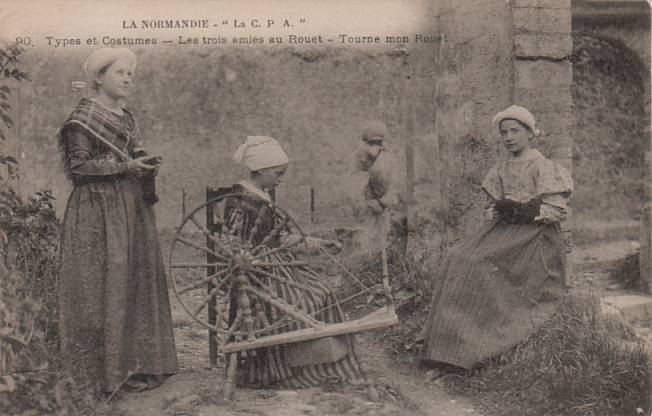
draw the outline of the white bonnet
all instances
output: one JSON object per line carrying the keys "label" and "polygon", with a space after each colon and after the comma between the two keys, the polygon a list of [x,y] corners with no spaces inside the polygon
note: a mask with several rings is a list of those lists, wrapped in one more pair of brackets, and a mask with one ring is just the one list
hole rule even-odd
{"label": "white bonnet", "polygon": [[256,171],[261,169],[284,165],[288,163],[289,159],[277,140],[268,136],[248,136],[244,144],[240,145],[233,157],[234,161],[245,166],[251,171]]}
{"label": "white bonnet", "polygon": [[516,105],[512,105],[506,109],[496,114],[491,122],[498,128],[501,121],[508,119],[513,119],[518,121],[529,127],[535,136],[538,136],[540,134],[540,130],[536,126],[536,121],[534,117],[530,111],[524,107]]}
{"label": "white bonnet", "polygon": [[132,71],[136,67],[137,61],[136,55],[128,48],[101,48],[93,51],[83,64],[82,68],[85,74],[87,82],[90,82],[96,79],[99,71],[118,60],[118,59],[125,58],[129,61],[132,67]]}

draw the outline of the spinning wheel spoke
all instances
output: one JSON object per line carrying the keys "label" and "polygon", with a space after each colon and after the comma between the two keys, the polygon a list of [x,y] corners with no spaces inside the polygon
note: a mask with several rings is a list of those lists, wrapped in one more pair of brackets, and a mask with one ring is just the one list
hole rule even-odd
{"label": "spinning wheel spoke", "polygon": [[[359,293],[363,293],[372,290],[368,287],[340,262],[331,254],[326,250],[320,247],[319,251],[325,254],[336,264],[355,281],[361,286],[362,286],[363,290],[363,291]],[[357,294],[354,295],[357,296]]]}
{"label": "spinning wheel spoke", "polygon": [[216,263],[174,263],[170,265],[170,268],[174,269],[185,268],[204,268],[220,266],[225,267],[225,263],[218,262]]}
{"label": "spinning wheel spoke", "polygon": [[[258,200],[246,192],[223,192],[208,190],[207,201],[186,215],[181,226],[177,230],[170,252],[169,265],[173,290],[184,310],[196,321],[215,333],[209,336],[209,348],[212,366],[216,363],[218,350],[228,353],[346,333],[393,324],[397,317],[382,316],[374,321],[361,320],[331,323],[321,322],[322,312],[334,308],[341,311],[341,303],[372,291],[326,251],[330,258],[364,289],[339,303],[324,286],[301,279],[309,263],[295,258],[289,250],[305,242],[306,238],[297,224],[285,211],[266,200]],[[183,271],[183,269],[207,269],[203,274]],[[206,222],[199,216],[202,209],[206,214]],[[206,239],[205,243],[197,235],[198,229]],[[197,262],[196,254],[206,256]]]}
{"label": "spinning wheel spoke", "polygon": [[223,232],[219,234],[219,237],[215,237],[214,240],[229,256],[233,256],[237,252],[236,247],[233,242],[234,236],[227,232]]}
{"label": "spinning wheel spoke", "polygon": [[202,303],[198,306],[192,311],[192,316],[197,319],[198,316],[204,309],[222,289],[225,283],[229,281],[228,279],[225,279],[217,285],[207,296],[203,297],[201,301]]}
{"label": "spinning wheel spoke", "polygon": [[[224,269],[196,282],[192,283],[177,290],[177,294],[181,295],[193,290],[201,287],[217,278],[222,276],[226,274],[229,270],[225,268]],[[225,279],[220,282],[216,282],[217,286],[229,280]]]}
{"label": "spinning wheel spoke", "polygon": [[[215,238],[214,234],[209,231],[206,227],[202,226],[200,222],[196,219],[194,215],[190,215],[189,220],[208,238],[209,238],[219,244],[220,240]],[[227,255],[232,256],[233,254],[233,249],[230,253],[227,249],[226,251]],[[228,241],[230,246],[230,241],[227,237],[227,241]],[[225,247],[222,248],[225,249]]]}
{"label": "spinning wheel spoke", "polygon": [[320,295],[323,293],[315,288],[308,285],[302,284],[298,282],[293,281],[282,276],[279,276],[264,270],[260,269],[256,267],[253,267],[252,270],[254,272],[265,276],[269,278],[274,279],[290,286],[312,293],[316,295]]}
{"label": "spinning wheel spoke", "polygon": [[304,261],[293,261],[291,262],[280,262],[276,263],[272,262],[254,262],[253,265],[261,267],[277,268],[284,267],[304,267],[308,266],[308,263]]}
{"label": "spinning wheel spoke", "polygon": [[[348,297],[343,300],[337,302],[323,307],[306,315],[311,318],[316,316],[320,313],[329,309],[336,308],[340,308],[342,303],[346,303],[346,302],[359,296],[363,294],[371,291],[371,289],[366,289],[352,295]],[[295,323],[294,321],[287,322],[287,319],[283,319],[282,321],[278,321],[274,329],[278,329],[285,328]]]}
{"label": "spinning wheel spoke", "polygon": [[278,247],[271,249],[270,251],[257,254],[253,257],[253,260],[259,259],[282,251],[287,250],[300,244],[304,242],[304,238],[301,238],[288,244],[284,244]]}
{"label": "spinning wheel spoke", "polygon": [[[269,288],[267,284],[266,286],[258,277],[251,273],[247,273],[250,280],[257,285],[257,288],[259,288],[266,292],[271,298],[275,300],[279,300],[285,304],[288,308],[294,308],[302,313],[296,306],[295,304],[291,304],[280,298],[274,290]],[[299,298],[297,304],[299,304],[305,297],[305,295]],[[293,282],[287,280],[283,282],[287,284]],[[287,319],[287,316],[281,318],[281,321]],[[260,304],[260,302],[257,303]]]}
{"label": "spinning wheel spoke", "polygon": [[253,283],[257,285],[258,286],[256,287],[261,289],[265,292],[271,297],[273,298],[277,298],[277,294],[253,274],[248,272],[247,275],[248,279]]}
{"label": "spinning wheel spoke", "polygon": [[245,290],[256,295],[263,300],[280,311],[312,328],[318,329],[323,327],[322,323],[308,316],[298,309],[297,307],[287,304],[275,296],[273,297],[257,289],[249,287],[244,287]]}
{"label": "spinning wheel spoke", "polygon": [[[227,258],[222,254],[212,250],[207,247],[203,246],[200,245],[190,241],[182,237],[178,237],[174,240],[180,242],[186,245],[202,251],[208,254],[212,255],[221,260],[227,261],[228,263],[228,258]],[[226,265],[226,263],[223,264]]]}
{"label": "spinning wheel spoke", "polygon": [[234,320],[234,321],[228,329],[224,337],[227,342],[231,339],[240,325],[243,319],[241,313],[238,312]]}

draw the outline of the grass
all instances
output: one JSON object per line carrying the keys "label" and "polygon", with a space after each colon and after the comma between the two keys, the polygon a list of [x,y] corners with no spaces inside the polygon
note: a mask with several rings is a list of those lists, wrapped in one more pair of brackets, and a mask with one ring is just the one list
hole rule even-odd
{"label": "grass", "polygon": [[[602,315],[599,308],[599,300],[594,294],[568,294],[556,313],[542,329],[512,349],[470,370],[451,371],[438,381],[454,391],[470,397],[491,416],[523,415],[528,416],[614,416],[637,415],[636,408],[649,409],[650,374],[649,359],[643,342],[627,327]],[[436,249],[440,246],[424,247],[411,254],[390,266],[393,293],[411,292],[415,294],[411,301],[398,309],[401,324],[379,332],[376,339],[394,354],[413,359],[419,351],[414,341],[428,313],[430,298],[430,282],[434,277],[441,257]],[[377,282],[382,270],[380,261],[361,258],[351,268],[366,285]],[[341,297],[353,291],[352,285],[347,281],[341,288]],[[626,259],[627,271],[638,270],[638,265]],[[419,241],[412,241],[416,247],[422,246]]]}
{"label": "grass", "polygon": [[447,376],[445,381],[451,387],[468,395],[475,396],[496,415],[616,416],[637,414],[636,408],[649,408],[650,371],[648,365],[648,357],[643,342],[621,323],[607,319],[600,314],[597,297],[573,295],[567,297],[551,320],[538,332],[514,348],[500,356],[487,361],[477,368]]}
{"label": "grass", "polygon": [[[568,295],[558,311],[542,329],[519,345],[471,370],[451,372],[439,379],[451,389],[471,397],[491,415],[500,416],[514,415],[599,416],[636,415],[636,408],[649,408],[650,371],[648,365],[648,357],[642,342],[623,324],[605,318],[599,312],[598,299],[591,295]],[[400,325],[379,332],[377,339],[395,354],[415,355],[417,351],[414,339],[427,315],[430,297],[430,285],[441,259],[442,245],[415,237],[408,255],[389,264],[389,273],[392,293],[399,306]],[[383,270],[379,255],[373,257],[350,255],[340,259],[358,280],[368,287],[377,286],[381,281]],[[360,284],[340,270],[342,274],[337,292],[341,300],[361,291]],[[345,309],[362,311],[373,306],[377,299],[365,293],[347,305]],[[320,269],[338,269],[327,260],[317,256],[310,259]],[[625,259],[620,273],[630,274],[639,268],[632,259]]]}
{"label": "grass", "polygon": [[640,224],[636,221],[615,221],[608,223],[610,225],[605,227],[605,221],[594,223],[583,223],[580,221],[575,221],[578,223],[573,227],[572,234],[573,245],[580,246],[590,245],[597,242],[606,243],[611,241],[626,240],[636,241],[640,236]]}

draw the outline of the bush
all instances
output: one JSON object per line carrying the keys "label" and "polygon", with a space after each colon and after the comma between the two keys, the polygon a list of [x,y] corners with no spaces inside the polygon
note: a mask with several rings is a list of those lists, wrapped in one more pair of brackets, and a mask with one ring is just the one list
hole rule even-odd
{"label": "bush", "polygon": [[[388,265],[389,273],[389,281],[393,300],[400,321],[398,325],[374,332],[375,336],[394,354],[406,354],[415,355],[418,350],[418,346],[415,341],[426,319],[431,297],[431,282],[434,277],[440,261],[440,248],[425,243],[418,245],[419,249],[409,250],[404,258],[391,259]],[[382,305],[384,299],[381,295],[383,267],[380,252],[375,256],[371,257],[367,255],[353,256],[348,259],[347,266],[360,282],[373,290],[355,298],[346,306],[348,310],[357,309],[364,311]],[[339,298],[343,300],[363,290],[360,284],[350,277],[343,279],[343,283],[340,287],[338,293]]]}
{"label": "bush", "polygon": [[0,229],[9,243],[4,247],[3,254],[9,265],[22,274],[21,287],[16,289],[23,297],[28,298],[37,303],[41,311],[37,319],[37,327],[46,337],[51,349],[57,346],[57,321],[58,311],[56,293],[59,260],[58,255],[58,246],[59,224],[56,218],[52,202],[54,198],[49,191],[39,191],[24,203],[13,191],[0,191]]}
{"label": "bush", "polygon": [[0,264],[0,375],[15,371],[17,358],[20,353],[27,349],[36,331],[35,323],[40,306],[21,290],[25,285],[25,279],[23,274],[15,270],[9,270]]}
{"label": "bush", "polygon": [[[0,152],[0,414],[15,415],[55,414],[60,415],[100,415],[116,414],[115,410],[96,402],[89,392],[79,388],[55,371],[51,371],[52,363],[58,363],[57,309],[58,245],[59,226],[52,204],[54,198],[49,191],[41,191],[24,201],[12,189],[13,181],[19,178],[18,162],[13,156]],[[0,41],[0,107],[0,141],[6,140],[5,130],[13,127],[11,99],[11,85],[29,79],[27,74],[21,70],[19,57],[25,50],[19,45]]]}
{"label": "bush", "polygon": [[624,258],[617,260],[610,271],[610,278],[619,283],[626,289],[642,290],[640,278],[640,258],[639,249],[637,251],[628,255]]}
{"label": "bush", "polygon": [[[346,266],[353,276],[345,276],[338,292],[339,299],[346,299],[364,291],[365,287],[371,289],[364,294],[352,299],[351,303],[355,305],[367,302],[379,301],[382,294],[383,265],[380,253],[376,256],[358,255],[349,257],[346,262]],[[430,272],[427,266],[427,259],[409,252],[405,257],[388,261],[388,274],[391,293],[397,302],[405,301],[407,297],[422,299],[429,296],[430,290]]]}

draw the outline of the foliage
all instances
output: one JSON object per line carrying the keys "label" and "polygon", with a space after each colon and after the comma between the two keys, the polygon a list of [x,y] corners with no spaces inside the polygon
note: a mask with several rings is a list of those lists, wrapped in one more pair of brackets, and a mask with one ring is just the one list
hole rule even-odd
{"label": "foliage", "polygon": [[[426,318],[431,297],[430,285],[441,260],[442,247],[440,241],[427,241],[424,236],[413,233],[409,244],[413,246],[404,257],[389,259],[388,271],[392,297],[401,323],[378,332],[392,353],[414,355],[418,350],[415,340]],[[361,284],[372,289],[371,293],[367,293],[352,300],[347,309],[362,309],[363,314],[367,306],[376,307],[382,304],[384,300],[381,296],[382,263],[380,253],[374,256],[365,255],[351,256],[347,262],[347,266],[360,282],[346,277],[338,290],[339,299],[345,299],[362,290]]]}
{"label": "foliage", "polygon": [[42,305],[42,313],[38,315],[38,326],[53,344],[56,340],[56,318],[57,314],[56,287],[58,268],[58,250],[57,245],[59,229],[59,224],[56,218],[53,203],[54,198],[49,191],[40,191],[23,202],[12,190],[0,191],[0,229],[10,243],[5,252],[7,260],[16,270],[21,272],[24,276],[21,282],[21,290],[25,295]]}
{"label": "foliage", "polygon": [[[31,301],[44,304],[45,308],[39,318],[38,326],[44,331],[51,331],[51,317],[56,316],[56,302],[54,298],[58,264],[57,253],[58,226],[52,202],[54,198],[49,191],[38,192],[24,201],[17,195],[9,180],[18,178],[18,162],[12,156],[0,153],[0,166],[9,174],[5,177],[0,170],[0,251],[5,265],[12,273],[21,275],[21,279],[12,281],[18,286],[11,288],[5,287],[4,301],[14,292],[20,292],[20,298],[25,302]],[[25,50],[16,43],[0,43],[0,109],[0,118],[6,130],[15,127],[11,117],[10,88],[13,84],[29,79],[26,73],[19,68],[20,56]],[[6,136],[0,127],[0,139],[6,140]]]}
{"label": "foliage", "polygon": [[[26,285],[24,274],[16,270],[10,270],[0,264],[0,375],[14,369],[17,355],[27,348],[35,332],[36,317],[41,307],[29,297],[23,289]],[[1,392],[3,385],[7,387],[7,383],[2,383],[0,387]]]}
{"label": "foliage", "polygon": [[632,289],[639,290],[643,289],[641,286],[640,271],[640,267],[639,263],[640,259],[640,254],[638,250],[617,261],[616,261],[610,272],[611,279],[621,284],[626,289]]}
{"label": "foliage", "polygon": [[627,47],[614,41],[598,39],[591,36],[578,35],[573,37],[573,81],[571,89],[576,125],[573,131],[573,166],[575,185],[573,200],[574,210],[600,218],[638,218],[644,196],[644,174],[646,141],[650,134],[645,131],[649,123],[649,114],[645,110],[644,84],[641,75],[645,73],[639,60]]}
{"label": "foliage", "polygon": [[[17,67],[20,62],[19,57],[25,50],[19,45],[14,43],[7,45],[0,45],[0,81],[5,81],[4,85],[0,85],[0,119],[5,128],[10,129],[14,127],[14,123],[11,117],[10,112],[12,108],[10,101],[11,90],[6,81],[11,80],[17,81],[28,80],[28,75]],[[7,171],[7,176],[14,179],[17,175],[18,162],[12,156],[4,154],[0,154],[0,167],[4,167]],[[5,141],[7,137],[2,129],[0,129],[0,140]],[[5,180],[4,176],[0,173],[0,181]]]}
{"label": "foliage", "polygon": [[[19,175],[17,159],[9,155],[0,153],[0,414],[69,414],[70,402],[65,402],[59,374],[47,370],[54,359],[57,341],[55,319],[57,315],[56,286],[58,263],[57,244],[59,228],[52,202],[54,198],[50,191],[41,191],[25,200],[18,196],[11,184]],[[0,83],[0,128],[0,140],[6,140],[5,130],[15,127],[11,116],[11,83],[27,80],[27,74],[18,68],[19,56],[24,50],[19,46],[0,43]],[[48,341],[51,351],[47,351]]]}

